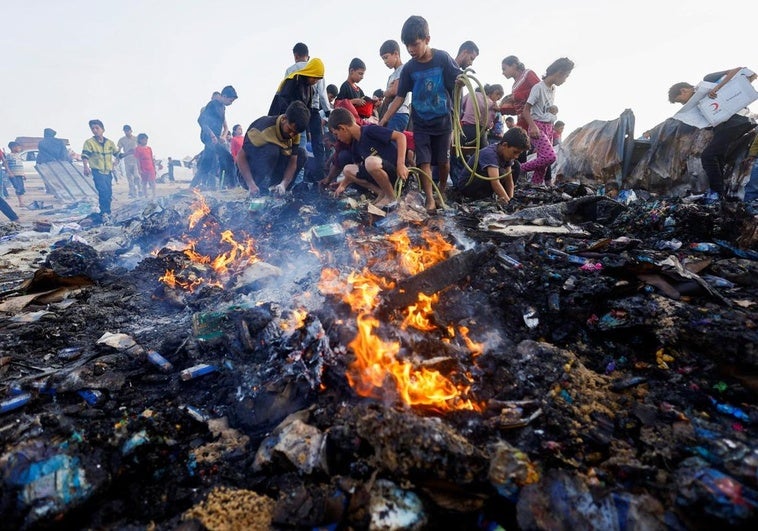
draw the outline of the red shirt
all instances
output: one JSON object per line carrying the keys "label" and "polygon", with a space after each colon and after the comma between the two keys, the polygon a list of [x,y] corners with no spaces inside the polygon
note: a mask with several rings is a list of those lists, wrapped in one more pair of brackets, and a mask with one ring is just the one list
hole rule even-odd
{"label": "red shirt", "polygon": [[153,154],[152,149],[148,146],[144,146],[138,145],[135,149],[134,154],[137,159],[141,176],[148,179],[155,179],[156,175],[153,159]]}
{"label": "red shirt", "polygon": [[230,144],[230,149],[232,157],[236,159],[237,154],[241,149],[243,145],[244,139],[244,135],[239,135],[241,136],[232,137]]}

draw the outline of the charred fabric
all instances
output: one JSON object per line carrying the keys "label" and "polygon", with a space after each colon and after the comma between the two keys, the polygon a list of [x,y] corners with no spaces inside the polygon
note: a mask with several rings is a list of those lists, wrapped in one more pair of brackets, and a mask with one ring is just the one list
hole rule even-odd
{"label": "charred fabric", "polygon": [[[29,270],[3,273],[0,330],[3,411],[0,420],[3,520],[11,528],[166,529],[703,529],[752,527],[758,507],[756,411],[756,221],[738,202],[709,205],[639,195],[627,205],[573,184],[551,190],[525,189],[507,206],[475,201],[429,219],[417,194],[410,191],[386,217],[369,215],[356,197],[337,202],[303,189],[284,199],[247,200],[232,193],[176,194],[167,203],[117,212],[118,225],[53,236]],[[10,227],[3,241],[6,258],[28,246]]]}

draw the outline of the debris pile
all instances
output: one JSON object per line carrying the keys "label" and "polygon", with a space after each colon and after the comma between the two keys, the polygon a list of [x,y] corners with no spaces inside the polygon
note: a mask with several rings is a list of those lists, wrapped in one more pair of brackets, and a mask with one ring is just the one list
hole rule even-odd
{"label": "debris pile", "polygon": [[367,212],[358,197],[336,202],[303,186],[287,197],[251,201],[233,192],[174,195],[170,201],[116,213],[117,225],[49,234],[8,228],[0,243],[0,351],[2,515],[10,528],[128,528],[289,529],[293,528],[370,529],[578,529],[582,528],[709,529],[719,526],[747,528],[758,510],[756,271],[756,220],[738,203],[704,205],[684,199],[664,200],[637,190],[634,197],[600,197],[582,185],[563,185],[559,190],[523,189],[509,205],[469,202],[429,219],[415,191],[405,194],[397,209],[380,218]]}

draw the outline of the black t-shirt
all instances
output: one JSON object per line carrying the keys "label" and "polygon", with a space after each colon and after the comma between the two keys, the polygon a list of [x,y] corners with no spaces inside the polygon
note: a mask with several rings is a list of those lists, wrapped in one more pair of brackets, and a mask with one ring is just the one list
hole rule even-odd
{"label": "black t-shirt", "polygon": [[215,100],[211,100],[205,107],[198,118],[198,122],[201,127],[201,140],[205,143],[210,142],[210,132],[217,136],[221,134],[225,117],[225,106],[221,101]]}
{"label": "black t-shirt", "polygon": [[363,99],[365,96],[364,92],[357,85],[353,85],[349,82],[345,81],[341,86],[336,99],[352,99],[359,98]]}

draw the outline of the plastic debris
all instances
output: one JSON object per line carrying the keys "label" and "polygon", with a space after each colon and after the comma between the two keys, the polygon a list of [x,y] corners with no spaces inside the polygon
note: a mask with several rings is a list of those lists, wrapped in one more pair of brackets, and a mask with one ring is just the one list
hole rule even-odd
{"label": "plastic debris", "polygon": [[12,411],[21,407],[22,407],[30,402],[32,397],[30,393],[22,393],[0,402],[0,414]]}
{"label": "plastic debris", "polygon": [[522,264],[517,260],[501,251],[497,251],[497,255],[501,262],[507,265],[516,269],[520,269],[523,268],[523,264]]}
{"label": "plastic debris", "polygon": [[718,244],[714,243],[706,242],[694,242],[689,245],[689,249],[695,251],[713,254],[719,253],[721,248]]}
{"label": "plastic debris", "polygon": [[537,310],[532,307],[529,307],[524,310],[523,317],[525,323],[528,328],[532,329],[536,328],[539,324],[539,319],[538,315]]}
{"label": "plastic debris", "polygon": [[83,390],[79,390],[77,393],[91,406],[97,405],[103,397],[103,393],[98,390],[92,390],[87,389]]}
{"label": "plastic debris", "polygon": [[381,479],[376,481],[372,490],[369,505],[369,510],[371,517],[370,529],[389,531],[398,530],[414,530],[423,529],[426,524],[427,520],[423,504],[420,499],[414,492],[401,489],[390,481]]}
{"label": "plastic debris", "polygon": [[212,373],[218,369],[214,366],[209,364],[199,364],[192,367],[185,369],[180,372],[180,376],[183,381],[187,381]]}
{"label": "plastic debris", "polygon": [[173,365],[169,361],[156,351],[151,350],[147,352],[147,359],[154,365],[158,367],[161,371],[166,372],[171,372],[173,369]]}

